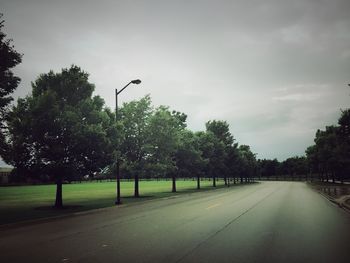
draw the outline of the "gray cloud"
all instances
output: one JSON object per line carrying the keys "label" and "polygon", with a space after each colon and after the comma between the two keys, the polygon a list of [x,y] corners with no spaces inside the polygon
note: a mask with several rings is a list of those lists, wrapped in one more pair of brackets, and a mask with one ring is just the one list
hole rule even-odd
{"label": "gray cloud", "polygon": [[69,1],[2,0],[2,10],[6,21],[5,30],[14,41],[17,50],[24,53],[23,63],[16,68],[16,73],[23,79],[15,96],[23,96],[30,92],[30,83],[40,74],[52,69],[57,71],[73,63],[78,65],[91,74],[91,81],[96,84],[96,93],[102,96],[110,107],[114,106],[113,89],[124,85],[128,80],[136,77],[142,79],[142,85],[129,88],[121,97],[121,101],[128,101],[150,93],[155,104],[164,104],[188,114],[188,126],[194,130],[202,130],[206,121],[213,118],[227,120],[236,139],[241,143],[250,144],[260,158],[275,157],[282,159],[292,155],[302,154],[307,146],[312,143],[316,129],[336,122],[341,109],[349,106],[348,86],[350,67],[350,2],[346,0],[244,1]]}

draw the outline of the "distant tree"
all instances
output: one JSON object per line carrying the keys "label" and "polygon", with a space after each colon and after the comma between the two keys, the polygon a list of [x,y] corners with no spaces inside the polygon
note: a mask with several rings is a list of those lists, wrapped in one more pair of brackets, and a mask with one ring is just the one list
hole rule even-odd
{"label": "distant tree", "polygon": [[264,160],[259,160],[259,162],[258,163],[261,176],[265,177],[266,178],[270,178],[274,176],[277,176],[278,173],[279,163],[277,159],[269,160],[271,159],[262,159]]}
{"label": "distant tree", "polygon": [[149,126],[150,118],[153,112],[150,95],[147,95],[139,100],[136,100],[123,104],[123,106],[119,111],[120,122],[122,123],[123,131],[123,139],[122,137],[120,148],[122,160],[122,169],[126,175],[129,175],[134,178],[135,182],[134,187],[134,196],[139,198],[139,180],[140,176],[144,176],[145,168],[150,157],[149,153],[150,149],[149,139]]}
{"label": "distant tree", "polygon": [[[234,178],[233,179],[234,181],[234,185],[236,182],[236,178],[237,178],[239,174],[239,170],[240,154],[238,148],[238,144],[236,143],[232,145],[227,147],[226,148],[226,161],[225,159],[226,173],[229,178]],[[230,179],[228,181],[228,185],[229,183],[229,182]]]}
{"label": "distant tree", "polygon": [[62,184],[64,180],[72,181],[86,175],[90,176],[113,161],[117,137],[114,114],[108,109],[104,108],[104,102],[99,96],[91,97],[95,86],[88,82],[88,74],[84,72],[76,65],[68,69],[63,69],[61,73],[50,72],[42,75],[32,84],[33,89],[32,94],[23,99],[19,99],[17,104],[9,114],[7,123],[10,133],[7,143],[8,149],[5,160],[16,168],[17,172],[38,178],[46,177],[55,181],[57,186],[55,207],[59,208],[63,207],[62,194]]}
{"label": "distant tree", "polygon": [[309,171],[308,164],[307,160],[305,156],[294,156],[296,157],[291,157],[282,162],[282,165],[283,169],[287,175],[293,179],[297,179],[301,180],[301,176],[306,176]]}
{"label": "distant tree", "polygon": [[306,158],[307,164],[311,178],[312,178],[313,174],[317,173],[318,175],[319,171],[319,168],[318,163],[319,165],[317,151],[316,145],[312,145],[307,148],[305,152],[306,154]]}
{"label": "distant tree", "polygon": [[227,185],[227,177],[230,173],[227,165],[229,161],[233,161],[228,158],[228,154],[230,149],[233,145],[234,139],[229,130],[229,126],[227,122],[223,121],[214,120],[206,122],[206,131],[211,133],[215,136],[216,140],[214,148],[214,154],[211,159],[213,168],[212,172],[214,176],[213,177],[213,184],[215,187],[215,178],[219,176],[224,176],[225,185]]}
{"label": "distant tree", "polygon": [[215,177],[216,176],[215,171],[216,168],[215,163],[216,158],[215,156],[218,151],[218,149],[216,149],[218,145],[221,147],[218,140],[212,132],[207,132],[201,131],[195,133],[198,143],[198,148],[201,153],[201,158],[202,158],[204,162],[204,166],[203,173],[205,176],[212,177],[213,181],[213,185],[215,188],[216,184]]}
{"label": "distant tree", "polygon": [[324,130],[317,130],[314,140],[315,144],[307,148],[306,153],[309,169],[313,172],[318,172],[320,180],[328,181],[331,178],[333,182],[337,179],[342,182],[349,177],[350,171],[350,108],[345,110],[342,110],[340,118],[338,120],[338,126],[326,126]]}
{"label": "distant tree", "polygon": [[337,143],[338,139],[337,134],[338,127],[332,126],[327,126],[325,130],[318,130],[316,133],[315,141],[317,149],[317,153],[318,157],[320,170],[321,174],[321,177],[328,181],[330,174],[334,181],[334,177],[336,172],[337,163],[335,151],[336,151]]}
{"label": "distant tree", "polygon": [[177,157],[179,157],[179,149],[182,145],[181,138],[186,126],[186,115],[182,113],[174,111],[171,112],[168,107],[160,106],[154,112],[150,118],[149,123],[149,142],[150,156],[149,161],[158,168],[158,172],[164,176],[171,175],[172,179],[172,192],[176,192],[176,176],[178,172],[177,161]]}
{"label": "distant tree", "polygon": [[15,50],[11,39],[6,39],[6,35],[3,31],[4,24],[4,20],[2,20],[3,14],[0,14],[0,156],[5,158],[6,145],[5,140],[7,132],[6,121],[5,123],[6,114],[9,108],[8,106],[13,99],[10,95],[17,87],[21,79],[13,74],[12,69],[13,68],[20,63],[22,59],[22,55]]}
{"label": "distant tree", "polygon": [[255,174],[257,165],[256,158],[255,154],[252,152],[249,145],[240,145],[238,149],[240,158],[239,167],[241,183],[243,183],[243,179],[244,177],[246,182],[250,181],[251,179]]}
{"label": "distant tree", "polygon": [[342,111],[341,116],[338,121],[339,127],[338,134],[337,147],[335,152],[336,158],[338,161],[338,176],[341,181],[345,179],[349,179],[350,177],[350,109],[347,109]]}
{"label": "distant tree", "polygon": [[204,172],[207,161],[203,157],[202,153],[200,149],[200,139],[196,134],[191,131],[187,130],[183,130],[180,134],[180,138],[176,153],[175,155],[177,171],[178,175],[182,177],[191,177],[196,176],[197,180],[197,189],[200,189],[200,179]]}
{"label": "distant tree", "polygon": [[225,146],[230,146],[233,144],[234,140],[233,136],[232,135],[229,130],[229,125],[226,121],[216,120],[211,120],[213,121],[208,121],[206,124],[206,130],[212,132],[218,140],[222,142]]}

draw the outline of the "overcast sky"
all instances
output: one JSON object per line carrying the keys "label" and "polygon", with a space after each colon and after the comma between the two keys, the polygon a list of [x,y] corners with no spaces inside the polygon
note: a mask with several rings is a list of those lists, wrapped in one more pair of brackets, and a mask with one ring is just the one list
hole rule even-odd
{"label": "overcast sky", "polygon": [[95,93],[104,98],[107,105],[114,108],[114,88],[122,88],[130,79],[139,78],[143,81],[139,86],[131,86],[120,95],[120,102],[126,102],[150,94],[155,105],[165,104],[188,115],[188,127],[193,130],[204,130],[206,121],[213,119],[226,120],[230,125],[231,132],[239,143],[250,145],[259,158],[277,158],[281,160],[291,156],[304,154],[306,147],[312,144],[316,130],[337,122],[341,109],[350,106],[350,90],[347,85],[350,81],[350,0],[304,0],[206,1],[127,0],[105,1],[73,1],[1,0],[1,8],[5,21],[5,33],[13,39],[16,50],[24,54],[23,61],[14,71],[23,80],[15,94],[22,97],[31,92],[31,82],[41,73],[51,70],[58,71],[75,63],[90,74],[90,81],[96,85]]}

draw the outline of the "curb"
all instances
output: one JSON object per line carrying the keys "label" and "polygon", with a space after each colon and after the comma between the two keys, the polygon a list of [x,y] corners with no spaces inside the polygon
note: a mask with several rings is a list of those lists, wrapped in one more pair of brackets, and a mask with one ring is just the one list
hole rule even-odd
{"label": "curb", "polygon": [[311,183],[308,183],[309,186],[316,191],[321,195],[331,202],[335,204],[344,210],[348,212],[350,212],[350,195],[344,195],[338,198],[334,198],[334,197],[328,195],[322,191],[313,186]]}
{"label": "curb", "polygon": [[350,195],[346,195],[344,196],[343,196],[335,200],[339,206],[345,210],[348,210],[346,211],[350,212]]}
{"label": "curb", "polygon": [[350,195],[344,196],[341,197],[336,199],[332,197],[327,195],[321,191],[317,190],[316,191],[327,199],[331,202],[335,204],[344,210],[348,212],[350,212]]}

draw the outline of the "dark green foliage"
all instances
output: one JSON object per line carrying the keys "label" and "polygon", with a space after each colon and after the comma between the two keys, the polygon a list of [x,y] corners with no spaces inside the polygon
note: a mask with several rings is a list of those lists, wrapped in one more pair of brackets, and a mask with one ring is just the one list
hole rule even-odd
{"label": "dark green foliage", "polygon": [[339,126],[328,126],[323,130],[317,130],[315,137],[315,145],[309,147],[306,151],[308,162],[312,173],[318,173],[321,180],[327,180],[332,179],[332,181],[338,180],[343,181],[346,179],[350,178],[350,133],[349,129],[350,125],[350,108],[342,111],[341,115],[338,121]]}
{"label": "dark green foliage", "polygon": [[266,159],[262,159],[264,160],[259,160],[258,163],[260,171],[260,176],[264,177],[265,178],[271,178],[277,175],[279,171],[278,170],[279,163],[276,158],[272,160]]}
{"label": "dark green foliage", "polygon": [[151,99],[149,94],[138,101],[132,101],[123,105],[119,112],[119,120],[122,125],[121,127],[123,131],[121,132],[122,136],[119,148],[120,148],[120,152],[122,161],[122,173],[128,177],[135,177],[135,191],[134,193],[135,197],[139,197],[139,183],[138,185],[139,177],[145,177],[145,168],[147,164],[147,159],[149,156],[149,146],[148,142],[149,138],[149,119],[152,113]]}
{"label": "dark green foliage", "polygon": [[[6,34],[2,31],[4,26],[4,20],[1,20],[0,23],[0,117],[3,117],[4,112],[6,108],[13,99],[10,95],[17,87],[20,81],[19,77],[15,76],[11,70],[13,68],[20,63],[21,63],[22,55],[17,52],[12,44],[12,39],[6,39]],[[0,14],[0,19],[2,19],[2,14]]]}
{"label": "dark green foliage", "polygon": [[210,169],[210,173],[213,179],[213,186],[216,186],[216,178],[222,176],[225,178],[225,183],[227,186],[227,177],[228,173],[226,165],[228,156],[227,157],[229,147],[232,146],[234,140],[229,130],[229,126],[226,121],[220,121],[214,120],[206,122],[206,132],[213,135],[211,139],[214,147],[212,154],[209,158]]}
{"label": "dark green foliage", "polygon": [[240,145],[238,149],[240,158],[239,165],[239,171],[241,182],[243,182],[243,178],[244,178],[248,181],[256,175],[256,170],[257,166],[256,162],[256,158],[255,154],[251,151],[250,146],[246,145]]}
{"label": "dark green foliage", "polygon": [[[24,99],[19,99],[17,104],[9,114],[7,122],[10,134],[7,141],[8,149],[4,160],[15,167],[19,173],[36,178],[53,180],[60,186],[64,180],[72,181],[87,176],[91,177],[102,168],[113,162],[117,136],[114,116],[109,109],[104,109],[104,100],[97,96],[91,97],[95,86],[88,82],[88,75],[75,65],[68,69],[63,69],[61,73],[50,72],[42,75],[32,84],[33,89],[32,94]],[[55,204],[61,207],[63,201],[59,201]]]}
{"label": "dark green foliage", "polygon": [[209,161],[205,158],[201,149],[200,141],[200,137],[196,134],[191,131],[187,130],[183,130],[179,135],[179,142],[175,156],[177,172],[177,176],[186,178],[195,176],[197,179],[197,188],[200,189],[200,181],[201,177],[205,174],[205,168]]}
{"label": "dark green foliage", "polygon": [[6,39],[6,35],[3,31],[4,24],[4,20],[2,20],[2,14],[0,14],[0,156],[4,158],[6,157],[6,151],[7,147],[6,142],[6,137],[8,132],[5,121],[8,110],[9,104],[13,99],[11,95],[18,85],[20,81],[20,78],[14,75],[11,69],[20,63],[21,63],[22,55],[15,50],[11,39]]}

